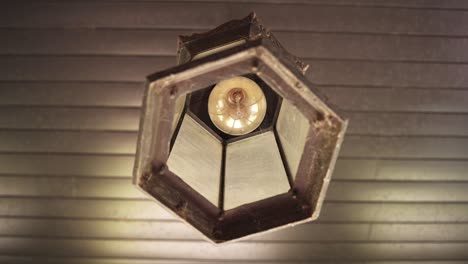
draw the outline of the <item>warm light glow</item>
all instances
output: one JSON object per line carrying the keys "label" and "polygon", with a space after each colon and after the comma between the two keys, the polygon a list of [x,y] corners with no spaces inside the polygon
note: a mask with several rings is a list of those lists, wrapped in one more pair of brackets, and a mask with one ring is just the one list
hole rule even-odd
{"label": "warm light glow", "polygon": [[255,82],[248,78],[242,77],[235,77],[220,82],[216,85],[209,96],[208,107],[210,118],[216,127],[225,133],[232,135],[243,135],[251,132],[259,126],[265,117],[267,106],[265,95],[259,86]]}

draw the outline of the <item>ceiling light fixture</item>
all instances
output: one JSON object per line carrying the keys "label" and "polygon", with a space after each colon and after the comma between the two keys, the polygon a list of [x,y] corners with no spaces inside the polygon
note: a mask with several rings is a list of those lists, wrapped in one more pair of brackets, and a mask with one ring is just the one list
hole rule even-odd
{"label": "ceiling light fixture", "polygon": [[232,240],[291,224],[314,220],[318,217],[347,124],[346,120],[330,107],[319,93],[303,75],[309,66],[285,51],[271,32],[265,29],[253,13],[244,19],[231,21],[205,33],[179,37],[178,66],[150,75],[144,101],[134,174],[134,184],[199,231],[211,241],[218,243]]}

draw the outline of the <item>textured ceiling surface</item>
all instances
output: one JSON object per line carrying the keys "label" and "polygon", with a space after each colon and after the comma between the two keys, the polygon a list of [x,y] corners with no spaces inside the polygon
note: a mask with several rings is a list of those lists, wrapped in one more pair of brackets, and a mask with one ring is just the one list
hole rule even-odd
{"label": "textured ceiling surface", "polygon": [[[213,263],[401,263],[467,263],[468,254],[468,1],[408,0],[342,0],[320,1],[309,0],[203,1],[51,1],[19,1],[15,4],[2,4],[0,15],[0,263],[182,263],[186,264]],[[273,30],[287,49],[306,60],[311,66],[308,76],[333,104],[340,106],[352,120],[319,221],[258,236],[244,241],[216,247],[130,186],[143,84],[146,75],[175,64],[176,36],[209,29],[230,19],[243,17],[253,10]]]}

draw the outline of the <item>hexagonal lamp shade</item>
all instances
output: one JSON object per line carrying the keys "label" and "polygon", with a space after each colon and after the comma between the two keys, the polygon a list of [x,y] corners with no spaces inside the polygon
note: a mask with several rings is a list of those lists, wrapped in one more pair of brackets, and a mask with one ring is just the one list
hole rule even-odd
{"label": "hexagonal lamp shade", "polygon": [[317,219],[346,128],[347,122],[326,104],[323,98],[303,76],[308,66],[285,51],[273,35],[262,26],[254,13],[241,20],[234,20],[206,33],[179,37],[178,66],[150,75],[144,101],[134,175],[134,184],[214,242],[218,243],[232,240],[284,226]]}

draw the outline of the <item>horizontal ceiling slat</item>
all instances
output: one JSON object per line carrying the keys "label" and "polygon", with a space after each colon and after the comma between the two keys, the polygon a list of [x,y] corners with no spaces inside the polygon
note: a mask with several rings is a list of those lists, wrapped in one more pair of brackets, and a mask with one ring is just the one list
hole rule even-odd
{"label": "horizontal ceiling slat", "polygon": [[[131,178],[134,161],[134,156],[123,157],[115,156],[71,155],[35,154],[0,154],[0,175],[9,176],[45,176],[68,177],[76,176],[81,177],[101,177],[114,178],[118,177]],[[364,180],[387,181],[468,181],[468,161],[432,160],[412,160],[348,159],[340,158],[334,171],[333,179],[342,180]]]}
{"label": "horizontal ceiling slat", "polygon": [[130,3],[97,3],[93,2],[67,3],[34,3],[27,5],[10,5],[3,8],[0,14],[0,25],[5,28],[45,28],[49,27],[68,28],[84,27],[91,28],[177,28],[205,29],[218,25],[230,19],[243,17],[254,9],[264,22],[270,27],[277,30],[294,30],[354,32],[390,33],[404,33],[444,35],[466,35],[468,20],[468,12],[453,12],[449,10],[428,10],[327,6],[282,5],[279,13],[276,5],[227,3],[152,3],[148,2]]}
{"label": "horizontal ceiling slat", "polygon": [[[134,240],[163,240],[167,239],[182,240],[201,240],[199,233],[185,223],[177,221],[171,222],[143,222],[96,220],[39,219],[2,218],[0,222],[0,236],[73,238],[78,239],[84,238]],[[311,223],[295,226],[290,228],[262,234],[249,239],[249,241],[311,241],[321,241],[326,242],[335,241],[367,241],[371,242],[396,241],[450,241],[468,241],[468,224],[448,224],[444,225],[416,223],[409,224],[393,223],[389,224],[383,223]]]}
{"label": "horizontal ceiling slat", "polygon": [[[181,260],[173,259],[175,260],[164,259],[132,258],[131,259],[125,258],[97,257],[93,258],[85,257],[87,258],[79,257],[48,257],[28,256],[24,256],[0,255],[0,262],[20,264],[33,264],[41,263],[54,264],[63,264],[65,260],[67,264],[127,264],[130,262],[133,264],[206,264],[208,261],[192,260]],[[275,264],[292,264],[288,261],[280,263],[275,262]],[[271,262],[264,263],[256,262],[256,264],[271,264]],[[236,262],[231,262],[228,264],[239,264],[243,262],[234,263]],[[450,262],[447,264],[460,264]],[[317,263],[320,264],[330,264],[328,263]],[[433,263],[436,264],[441,264],[439,263]]]}
{"label": "horizontal ceiling slat", "polygon": [[[44,219],[0,218],[0,236],[31,236],[81,238],[90,238],[135,239],[147,239],[156,240],[173,239],[202,240],[199,233],[188,225],[180,221],[161,222],[153,221],[132,221],[118,220],[114,221],[110,220],[78,220],[56,219]],[[326,229],[333,229],[333,228],[345,230],[347,226],[342,226],[338,224],[321,224]],[[303,225],[301,230],[320,229],[314,225]],[[355,227],[366,230],[369,224],[354,224]],[[460,225],[457,229],[462,229],[464,225]],[[294,237],[289,234],[288,238]]]}
{"label": "horizontal ceiling slat", "polygon": [[128,55],[175,56],[177,48],[177,36],[184,35],[195,33],[197,31],[177,30],[122,30],[92,29],[53,29],[31,30],[24,29],[12,30],[0,30],[0,32],[10,41],[0,43],[0,54],[38,54],[51,55],[55,54],[86,55]]}
{"label": "horizontal ceiling slat", "polygon": [[[179,240],[201,240],[199,233],[185,223],[179,222],[132,222],[101,220],[77,220],[55,219],[20,219],[9,218],[0,220],[0,236],[21,237],[44,237],[59,238],[84,239],[88,238],[99,239],[142,240],[164,240],[168,239]],[[305,242],[320,241],[324,242],[339,241],[367,241],[371,242],[398,241],[414,242],[429,241],[468,241],[468,224],[447,224],[442,227],[436,224],[402,224],[394,223],[390,224],[378,223],[354,223],[350,224],[338,223],[314,223],[295,226],[291,228],[270,232],[248,239],[250,241],[280,242],[278,241]]]}
{"label": "horizontal ceiling slat", "polygon": [[[129,200],[89,199],[60,199],[38,198],[5,198],[0,199],[0,216],[12,218],[55,218],[123,220],[127,221],[138,220],[173,220],[177,218],[153,201]],[[439,203],[417,202],[413,203],[349,202],[325,202],[318,222],[338,222],[342,223],[359,222],[409,222],[440,223],[441,225],[445,222],[468,222],[468,203]]]}
{"label": "horizontal ceiling slat", "polygon": [[[10,198],[2,198],[0,201],[0,216],[15,217],[34,217],[38,218],[47,217],[72,218],[83,219],[93,218],[129,220],[133,219],[160,220],[172,220],[176,218],[170,213],[156,203],[150,200],[146,201],[115,200],[89,199],[82,200],[64,199]],[[16,206],[11,206],[13,204]]]}
{"label": "horizontal ceiling slat", "polygon": [[[133,155],[136,148],[136,132],[58,132],[36,131],[0,131],[0,152],[6,152],[19,153],[23,152],[40,153],[84,153],[127,155]],[[468,138],[434,137],[380,137],[358,136],[348,135],[345,139],[341,153],[341,157],[382,158],[413,158],[464,159],[468,159]]]}
{"label": "horizontal ceiling slat", "polygon": [[[464,8],[468,8],[468,4],[462,1],[456,0],[447,0],[443,1],[437,0],[364,0],[253,0],[255,1],[249,0],[186,0],[182,2],[200,2],[241,3],[251,3],[274,4],[292,4],[290,3],[299,4],[322,5],[354,6],[364,6],[394,8],[406,8],[429,9],[452,9],[456,11]],[[137,0],[135,1],[148,2],[169,2],[166,0]],[[113,1],[126,2],[119,0],[99,0],[103,2],[115,2]],[[55,2],[52,0],[47,0],[50,2]]]}
{"label": "horizontal ceiling slat", "polygon": [[[390,202],[468,202],[468,183],[420,182],[345,182],[332,180],[327,196],[327,201]],[[0,177],[0,197],[57,197],[78,198],[133,199],[143,200],[147,198],[144,194],[131,185],[130,179],[103,179],[64,177],[58,178],[36,177]],[[252,190],[258,190],[259,186],[254,186]]]}
{"label": "horizontal ceiling slat", "polygon": [[[7,81],[128,81],[143,82],[149,74],[175,65],[175,57],[121,56],[2,56],[0,67],[0,79]],[[306,75],[314,82],[323,85],[337,85],[403,87],[409,86],[435,88],[445,87],[464,88],[468,87],[468,64],[424,63],[408,63],[394,62],[388,63],[365,61],[319,60],[305,60],[312,66]]]}
{"label": "horizontal ceiling slat", "polygon": [[435,242],[416,244],[418,243],[319,243],[295,243],[291,244],[285,243],[232,243],[219,248],[208,242],[150,241],[84,240],[48,239],[16,238],[0,238],[1,253],[14,255],[65,256],[96,257],[100,256],[111,257],[179,258],[181,256],[189,256],[193,259],[269,260],[302,260],[325,259],[332,260],[338,258],[344,258],[357,260],[383,258],[390,260],[413,259],[425,260],[444,259],[458,260],[467,257],[468,253],[465,249],[468,243],[439,243]]}
{"label": "horizontal ceiling slat", "polygon": [[327,195],[327,201],[362,201],[366,202],[370,201],[381,202],[463,202],[468,202],[468,183],[441,183],[401,182],[331,182]]}
{"label": "horizontal ceiling slat", "polygon": [[322,209],[320,217],[318,221],[323,222],[365,222],[369,221],[376,222],[436,222],[442,225],[445,222],[465,222],[468,218],[468,204],[462,203],[393,203],[389,202],[385,203],[378,202],[374,203],[352,202],[342,202],[326,203]]}
{"label": "horizontal ceiling slat", "polygon": [[[386,35],[361,35],[341,33],[287,32],[273,32],[290,52],[300,57],[317,58],[327,58],[373,60],[409,61],[468,62],[468,55],[464,52],[468,47],[468,40],[463,38],[420,37],[416,36]],[[177,48],[176,43],[178,35],[188,35],[198,31],[176,30],[144,30],[68,29],[24,30],[0,30],[0,32],[8,41],[0,43],[0,54],[19,54],[27,55],[31,54],[54,55],[148,55],[155,56],[159,55],[174,56]]]}
{"label": "horizontal ceiling slat", "polygon": [[115,106],[122,107],[141,107],[144,86],[143,82],[139,83],[111,82],[0,82],[0,105],[16,105],[29,106],[40,105],[63,106],[90,106],[111,107]]}
{"label": "horizontal ceiling slat", "polygon": [[18,131],[0,131],[0,151],[9,152],[27,152],[58,153],[106,153],[119,155],[134,154],[136,149],[136,133],[112,132],[70,132]]}
{"label": "horizontal ceiling slat", "polygon": [[[133,264],[195,264],[218,263],[220,260],[208,260],[168,259],[128,258],[96,257],[92,258],[88,257],[51,257],[29,256],[4,256],[0,255],[0,260],[6,263],[25,264],[37,263],[58,264],[62,264],[66,260],[68,264],[126,264],[130,262]],[[411,261],[403,261],[399,260],[393,261],[386,261],[376,260],[374,261],[365,261],[365,264],[419,264],[422,262],[417,260]],[[332,260],[334,261],[320,260],[318,261],[314,260],[314,264],[363,264],[362,260],[358,261],[349,260],[345,261],[340,261]],[[254,264],[297,264],[297,261],[279,260],[257,261]],[[425,261],[424,264],[464,264],[466,263],[463,261],[441,260],[439,261]],[[245,264],[246,260],[235,261],[227,260],[223,260],[224,263],[233,264]]]}
{"label": "horizontal ceiling slat", "polygon": [[377,137],[355,136],[347,136],[343,144],[340,154],[341,157],[384,158],[407,158],[422,159],[426,158],[443,159],[464,159],[468,157],[468,138],[455,138],[433,137]]}
{"label": "horizontal ceiling slat", "polygon": [[332,179],[351,180],[364,180],[387,181],[464,181],[468,180],[468,162],[464,161],[448,160],[389,160],[375,159],[371,160],[359,159],[346,159],[340,158],[337,163]]}
{"label": "horizontal ceiling slat", "polygon": [[100,179],[84,178],[76,179],[73,177],[50,178],[34,177],[0,177],[0,196],[4,196],[49,197],[86,198],[126,199],[133,199],[146,200],[146,196],[132,184],[130,178],[122,179]]}
{"label": "horizontal ceiling slat", "polygon": [[354,113],[346,113],[350,121],[349,126],[347,131],[348,135],[356,134],[365,135],[400,136],[406,136],[404,135],[415,136],[419,135],[426,136],[464,136],[468,135],[468,115],[432,114],[404,113]]}
{"label": "horizontal ceiling slat", "polygon": [[0,175],[44,175],[65,177],[74,176],[99,177],[131,177],[134,161],[134,156],[123,157],[115,156],[72,155],[48,154],[44,155],[38,154],[33,155],[11,154],[0,154]]}
{"label": "horizontal ceiling slat", "polygon": [[414,87],[437,88],[443,87],[458,88],[463,88],[468,87],[468,65],[462,64],[448,64],[442,63],[438,64],[418,63],[390,63],[359,61],[347,61],[337,60],[333,61],[325,60],[306,60],[310,65],[308,78],[317,84],[328,85],[372,86],[395,87]]}
{"label": "horizontal ceiling slat", "polygon": [[22,80],[39,81],[43,80],[66,81],[72,80],[89,81],[135,81],[144,82],[147,75],[165,68],[177,65],[174,57],[143,57],[91,56],[55,56],[51,57],[47,56],[8,56],[1,58],[0,70],[3,70],[0,74],[0,79],[7,80]]}
{"label": "horizontal ceiling slat", "polygon": [[[454,10],[458,10],[462,8],[468,8],[468,3],[463,1],[455,0],[446,0],[442,1],[436,0],[294,0],[302,3],[319,4],[326,4],[347,5],[368,6],[395,7],[402,8],[400,7],[417,8],[454,8]],[[287,0],[255,0],[262,2],[270,2],[277,3],[290,2]],[[250,0],[228,0],[226,1],[239,2],[245,1],[247,2]],[[200,1],[198,0],[188,0],[191,1]],[[217,0],[207,0],[210,1],[219,1]],[[224,0],[218,0],[223,2]]]}
{"label": "horizontal ceiling slat", "polygon": [[468,113],[468,90],[420,89],[395,89],[389,88],[385,89],[367,88],[356,88],[352,89],[340,87],[325,87],[319,88],[329,99],[332,104],[344,110],[359,111],[392,111],[415,112],[431,112],[460,113],[464,112]]}
{"label": "horizontal ceiling slat", "polygon": [[113,130],[118,131],[120,130],[137,132],[141,112],[139,108],[134,109],[118,108],[55,108],[23,107],[0,107],[0,129],[7,129],[11,128],[24,129],[53,129],[76,130]]}

